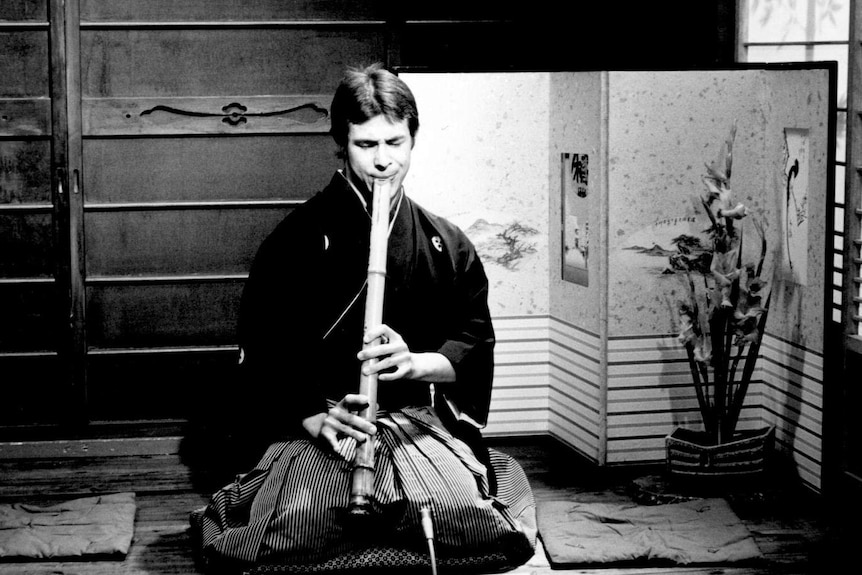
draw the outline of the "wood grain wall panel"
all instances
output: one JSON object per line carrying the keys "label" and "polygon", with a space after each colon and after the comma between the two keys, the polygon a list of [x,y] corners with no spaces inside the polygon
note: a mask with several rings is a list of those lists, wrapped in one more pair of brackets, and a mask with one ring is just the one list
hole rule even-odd
{"label": "wood grain wall panel", "polygon": [[[0,212],[4,209],[22,208],[27,205],[36,204],[49,207],[51,203],[50,173],[51,163],[51,144],[49,140],[40,139],[38,140],[0,140]],[[0,99],[0,110],[5,105]],[[7,133],[2,135],[20,135]],[[2,122],[0,122],[0,130],[2,130]]]}
{"label": "wood grain wall panel", "polygon": [[31,97],[27,98],[0,98],[0,137],[19,137],[50,136],[52,132],[51,121],[51,100],[46,97]]}
{"label": "wood grain wall panel", "polygon": [[[0,321],[0,354],[8,352],[41,352],[57,350],[59,333],[57,301],[60,296],[52,280],[44,283],[27,282],[17,283],[0,283],[0,302],[2,302],[2,315]],[[0,379],[6,378],[4,374]]]}
{"label": "wood grain wall panel", "polygon": [[49,0],[17,0],[15,1],[5,1],[0,4],[0,22],[6,21],[11,22],[42,22],[47,21],[48,15],[47,4]]}
{"label": "wood grain wall panel", "polygon": [[[228,282],[143,285],[96,285],[87,288],[88,324],[88,337],[91,348],[159,348],[181,346],[217,346],[234,344],[242,282]],[[178,388],[177,393],[186,392]]]}
{"label": "wood grain wall panel", "polygon": [[329,134],[227,138],[213,137],[185,138],[132,138],[114,139],[92,138],[84,141],[84,155],[90,161],[83,177],[87,203],[170,202],[241,200],[303,200],[324,187],[342,162],[335,157],[335,146]]}
{"label": "wood grain wall panel", "polygon": [[81,30],[82,90],[84,98],[234,96],[239,95],[287,95],[332,93],[347,66],[379,61],[385,52],[384,30],[371,27],[339,27],[335,28],[259,28],[245,29]]}
{"label": "wood grain wall panel", "polygon": [[99,22],[112,21],[143,22],[174,21],[210,21],[223,22],[297,20],[303,21],[312,20],[363,20],[378,19],[384,17],[384,8],[390,3],[386,0],[297,0],[286,1],[282,0],[184,0],[180,2],[173,0],[81,0],[81,17],[83,21]]}
{"label": "wood grain wall panel", "polygon": [[232,210],[213,209],[209,210],[173,210],[87,213],[85,220],[88,279],[97,276],[139,276],[173,274],[233,274],[246,273],[261,242],[286,215],[287,210],[265,209],[240,209]]}
{"label": "wood grain wall panel", "polygon": [[8,30],[0,27],[0,84],[0,98],[49,97],[49,69],[47,65],[49,52],[49,39],[48,30]]}

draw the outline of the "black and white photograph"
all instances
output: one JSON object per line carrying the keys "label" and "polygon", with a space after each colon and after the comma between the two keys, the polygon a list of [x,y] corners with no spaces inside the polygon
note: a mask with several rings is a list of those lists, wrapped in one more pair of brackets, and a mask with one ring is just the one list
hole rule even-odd
{"label": "black and white photograph", "polygon": [[853,569],[862,505],[862,275],[862,0],[696,0],[520,3],[480,0],[0,0],[0,575],[591,575],[821,575]]}

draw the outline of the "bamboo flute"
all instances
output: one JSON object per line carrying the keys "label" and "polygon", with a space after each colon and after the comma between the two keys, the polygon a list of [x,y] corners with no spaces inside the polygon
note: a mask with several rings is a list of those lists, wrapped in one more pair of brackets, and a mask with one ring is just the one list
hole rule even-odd
{"label": "bamboo flute", "polygon": [[[372,206],[369,257],[364,322],[364,331],[379,326],[382,322],[385,284],[391,186],[390,182],[375,180],[372,192]],[[375,455],[373,438],[369,437],[366,441],[357,445],[354,458],[349,505],[349,512],[354,515],[367,515],[371,513],[374,494]],[[360,372],[359,393],[368,396],[368,406],[360,412],[360,416],[373,424],[377,420],[377,374],[366,375]],[[368,343],[363,343],[363,350],[378,344],[379,339]],[[364,361],[363,366],[376,364],[376,358]]]}

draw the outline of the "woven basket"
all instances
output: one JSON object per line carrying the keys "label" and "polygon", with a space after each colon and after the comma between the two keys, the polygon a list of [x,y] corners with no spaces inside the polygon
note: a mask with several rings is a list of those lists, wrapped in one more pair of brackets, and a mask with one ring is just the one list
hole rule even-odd
{"label": "woven basket", "polygon": [[766,470],[769,458],[774,446],[774,426],[756,430],[738,432],[732,441],[718,445],[708,445],[706,433],[678,428],[666,438],[667,460],[668,471],[671,475],[679,477],[722,478],[742,478],[759,476]]}

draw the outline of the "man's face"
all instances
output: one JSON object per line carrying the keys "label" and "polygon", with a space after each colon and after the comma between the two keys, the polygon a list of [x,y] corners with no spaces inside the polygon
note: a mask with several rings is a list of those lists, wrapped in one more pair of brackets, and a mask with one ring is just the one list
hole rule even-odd
{"label": "man's face", "polygon": [[349,124],[346,147],[346,153],[349,167],[356,184],[363,183],[369,191],[373,190],[374,180],[388,180],[391,184],[391,195],[395,197],[409,169],[413,142],[406,119],[394,122],[384,115],[378,115],[361,124]]}

